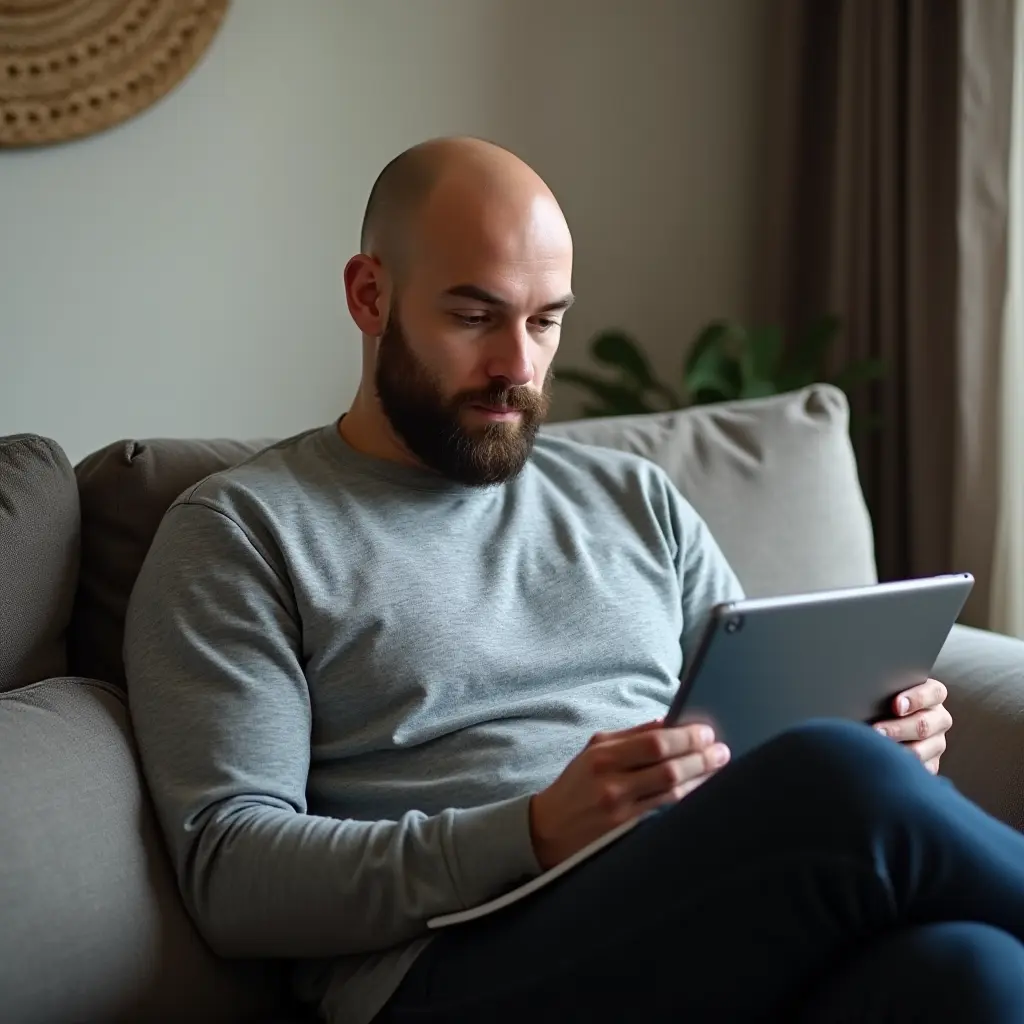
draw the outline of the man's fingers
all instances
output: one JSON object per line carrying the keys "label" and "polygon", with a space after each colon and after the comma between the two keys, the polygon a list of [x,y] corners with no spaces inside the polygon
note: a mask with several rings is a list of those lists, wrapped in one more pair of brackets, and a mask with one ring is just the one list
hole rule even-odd
{"label": "man's fingers", "polygon": [[902,717],[930,707],[934,707],[941,704],[946,700],[948,693],[944,684],[937,680],[930,679],[925,682],[911,688],[896,696],[893,701],[893,709],[896,715]]}
{"label": "man's fingers", "polygon": [[919,711],[903,718],[877,723],[875,727],[880,733],[899,742],[910,743],[927,739],[934,736],[943,734],[951,727],[952,719],[947,710],[941,706]]}
{"label": "man's fingers", "polygon": [[616,782],[620,785],[630,801],[639,802],[685,787],[695,779],[712,773],[725,765],[729,758],[729,751],[724,744],[714,744],[703,750],[661,762],[617,777]]}
{"label": "man's fingers", "polygon": [[926,766],[933,761],[937,763],[946,748],[946,740],[944,735],[938,735],[925,740],[909,744],[907,748],[915,753]]}
{"label": "man's fingers", "polygon": [[616,736],[593,751],[593,766],[596,771],[625,771],[640,769],[702,750],[714,742],[714,734],[709,726],[697,724],[643,731],[636,734]]}
{"label": "man's fingers", "polygon": [[675,804],[713,777],[713,773],[708,773],[694,778],[670,791],[651,797],[636,804],[633,809],[633,816],[642,816],[650,811]]}
{"label": "man's fingers", "polygon": [[936,776],[939,772],[940,766],[940,757],[935,757],[924,763],[924,767],[932,774]]}

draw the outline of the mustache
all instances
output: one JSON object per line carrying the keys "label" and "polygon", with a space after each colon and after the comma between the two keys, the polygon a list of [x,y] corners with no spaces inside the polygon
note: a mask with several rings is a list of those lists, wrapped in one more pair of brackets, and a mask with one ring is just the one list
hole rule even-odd
{"label": "mustache", "polygon": [[529,412],[542,410],[546,402],[544,393],[527,387],[515,387],[511,388],[496,386],[485,390],[461,393],[456,399],[456,404],[461,407],[478,403],[488,405],[498,406],[518,411]]}

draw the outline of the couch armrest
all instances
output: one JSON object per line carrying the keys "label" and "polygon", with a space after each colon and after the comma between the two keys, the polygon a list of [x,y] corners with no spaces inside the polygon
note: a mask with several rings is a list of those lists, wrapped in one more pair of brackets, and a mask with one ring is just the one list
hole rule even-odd
{"label": "couch armrest", "polygon": [[105,683],[64,676],[0,694],[0,1020],[22,1024],[45,1024],[56,1021],[101,1021],[105,1024],[238,1024],[269,1018],[277,1010],[291,1009],[283,989],[286,978],[277,964],[223,961],[212,954],[187,914],[139,768],[125,696]]}
{"label": "couch armrest", "polygon": [[932,673],[949,688],[948,706],[953,718],[948,749],[942,760],[942,772],[959,790],[989,812],[1019,829],[1024,829],[1024,641],[960,625],[952,630]]}

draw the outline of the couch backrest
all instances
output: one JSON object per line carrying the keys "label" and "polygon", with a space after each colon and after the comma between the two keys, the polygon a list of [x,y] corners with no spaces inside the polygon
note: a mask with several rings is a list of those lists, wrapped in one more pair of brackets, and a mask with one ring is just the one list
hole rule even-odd
{"label": "couch backrest", "polygon": [[69,660],[76,674],[125,686],[122,652],[124,624],[129,596],[160,521],[173,500],[187,488],[212,473],[236,464],[272,442],[268,441],[198,440],[156,440],[142,441],[122,440],[89,455],[75,468],[81,504],[82,538],[79,584],[69,631]]}
{"label": "couch backrest", "polygon": [[64,675],[67,667],[66,636],[78,575],[79,545],[79,499],[72,468],[57,443],[37,436],[17,435],[0,438],[0,693],[53,676]]}
{"label": "couch backrest", "polygon": [[[593,444],[636,452],[661,465],[707,521],[750,594],[762,595],[875,582],[872,533],[848,436],[846,397],[835,388],[821,384],[792,394],[655,415],[551,424],[544,430]],[[125,685],[121,655],[125,611],[130,592],[163,512],[182,491],[208,474],[234,464],[271,442],[160,440],[118,442],[88,457],[76,469],[81,497],[83,530],[80,584],[71,629],[71,664],[74,672]]]}

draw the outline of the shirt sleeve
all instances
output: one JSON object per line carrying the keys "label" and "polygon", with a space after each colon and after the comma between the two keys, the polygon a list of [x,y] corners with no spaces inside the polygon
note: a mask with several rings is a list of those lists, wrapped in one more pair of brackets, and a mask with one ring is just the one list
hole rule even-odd
{"label": "shirt sleeve", "polygon": [[187,907],[210,946],[221,955],[270,958],[323,957],[383,949],[422,935],[428,918],[473,906],[539,871],[529,832],[529,797],[429,816],[413,811],[394,821],[342,820],[308,813],[306,791],[311,755],[312,703],[303,670],[302,629],[291,586],[230,516],[206,504],[182,502],[165,516],[132,594],[126,624],[125,657],[131,714],[142,764]]}
{"label": "shirt sleeve", "polygon": [[713,607],[718,604],[743,599],[744,593],[741,583],[705,521],[673,485],[669,484],[673,492],[678,550],[677,559],[683,607],[683,632],[682,641],[684,664],[694,656]]}

